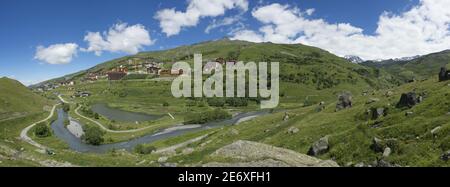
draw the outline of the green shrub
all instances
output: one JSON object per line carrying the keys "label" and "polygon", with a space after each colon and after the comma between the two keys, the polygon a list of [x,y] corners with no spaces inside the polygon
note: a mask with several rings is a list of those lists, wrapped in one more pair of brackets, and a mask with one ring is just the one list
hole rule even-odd
{"label": "green shrub", "polygon": [[220,109],[216,109],[212,111],[210,111],[199,113],[191,113],[186,116],[184,124],[204,124],[210,122],[226,119],[231,118],[231,113],[230,115],[227,111]]}
{"label": "green shrub", "polygon": [[45,123],[40,123],[36,125],[35,130],[34,132],[36,136],[42,138],[49,137],[51,134],[51,130],[49,126]]}
{"label": "green shrub", "polygon": [[100,117],[98,113],[94,113],[94,117],[95,119],[99,119]]}
{"label": "green shrub", "polygon": [[62,107],[65,112],[68,112],[70,109],[70,105],[68,104],[63,103]]}
{"label": "green shrub", "polygon": [[67,119],[65,119],[64,122],[64,127],[67,127],[70,123],[71,122]]}
{"label": "green shrub", "polygon": [[164,102],[163,103],[163,107],[168,107],[170,104],[166,101]]}
{"label": "green shrub", "polygon": [[226,101],[227,104],[232,107],[243,107],[248,106],[248,100],[247,98],[243,98],[236,97],[232,98],[227,98]]}
{"label": "green shrub", "polygon": [[225,102],[223,98],[208,98],[207,101],[208,105],[214,107],[223,107],[225,104]]}
{"label": "green shrub", "polygon": [[139,154],[149,154],[156,150],[156,147],[152,146],[146,146],[142,144],[138,144],[140,145],[137,145],[134,149],[135,152]]}
{"label": "green shrub", "polygon": [[84,126],[84,135],[81,137],[83,141],[84,141],[88,144],[95,145],[99,145],[104,142],[104,138],[103,137],[105,133],[105,132],[100,129],[99,127],[95,126]]}

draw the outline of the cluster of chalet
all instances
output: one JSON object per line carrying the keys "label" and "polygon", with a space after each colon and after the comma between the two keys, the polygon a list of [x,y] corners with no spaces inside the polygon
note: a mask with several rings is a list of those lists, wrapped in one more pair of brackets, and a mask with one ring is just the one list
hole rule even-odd
{"label": "cluster of chalet", "polygon": [[62,86],[74,86],[75,84],[75,82],[71,80],[66,80],[62,81],[53,83],[46,83],[37,87],[36,90],[36,91],[40,92],[49,91],[53,90]]}
{"label": "cluster of chalet", "polygon": [[446,81],[450,80],[450,71],[448,70],[444,67],[442,67],[440,72],[439,75],[439,81]]}
{"label": "cluster of chalet", "polygon": [[167,76],[177,76],[183,74],[183,71],[180,69],[166,69],[163,67],[165,63],[162,63],[154,62],[148,59],[134,58],[132,59],[128,59],[127,61],[127,65],[121,65],[117,67],[112,69],[106,73],[108,80],[120,80],[126,76],[128,75],[137,74],[145,75],[146,74],[150,75]]}

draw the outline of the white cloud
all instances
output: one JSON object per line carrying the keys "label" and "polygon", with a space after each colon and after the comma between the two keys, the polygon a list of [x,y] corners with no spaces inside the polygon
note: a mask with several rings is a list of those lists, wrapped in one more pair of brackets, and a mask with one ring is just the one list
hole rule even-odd
{"label": "white cloud", "polygon": [[189,0],[189,4],[185,12],[180,11],[176,11],[175,8],[169,9],[164,9],[157,12],[154,18],[159,20],[161,29],[168,37],[179,34],[183,27],[189,27],[196,26],[201,18],[208,17],[215,17],[219,16],[224,15],[226,10],[235,9],[239,9],[244,12],[248,10],[248,0]]}
{"label": "white cloud", "polygon": [[239,15],[228,17],[218,20],[213,20],[213,22],[205,29],[205,33],[210,33],[210,31],[220,27],[231,25],[236,23],[243,19],[242,15],[240,13]]}
{"label": "white cloud", "polygon": [[232,39],[239,39],[253,41],[269,41],[277,43],[301,43],[322,48],[341,56],[348,55],[356,55],[365,59],[396,58],[410,56],[421,55],[443,50],[450,49],[450,8],[450,1],[434,0],[421,0],[418,5],[403,13],[396,15],[385,12],[379,18],[377,30],[373,35],[368,35],[363,33],[363,29],[353,26],[348,23],[329,23],[321,19],[308,19],[307,16],[313,14],[315,10],[311,9],[302,12],[298,8],[285,5],[281,5],[276,3],[258,8],[252,11],[252,16],[264,25],[257,31],[243,30],[235,32]]}
{"label": "white cloud", "polygon": [[100,32],[88,32],[84,39],[89,45],[87,49],[82,49],[83,51],[94,52],[97,56],[101,55],[103,51],[116,52],[124,52],[130,54],[135,54],[139,52],[144,46],[148,46],[153,44],[154,42],[151,38],[149,33],[144,26],[139,24],[128,26],[127,23],[119,23],[114,25],[110,28],[108,32],[104,31],[102,35]]}
{"label": "white cloud", "polygon": [[78,45],[74,43],[67,43],[65,44],[56,44],[48,46],[49,47],[39,46],[37,47],[34,59],[50,64],[67,64],[71,62],[74,56],[76,56],[78,49]]}
{"label": "white cloud", "polygon": [[241,40],[253,42],[259,43],[264,41],[264,37],[254,31],[250,30],[241,30],[234,33],[234,37],[230,39],[235,40]]}

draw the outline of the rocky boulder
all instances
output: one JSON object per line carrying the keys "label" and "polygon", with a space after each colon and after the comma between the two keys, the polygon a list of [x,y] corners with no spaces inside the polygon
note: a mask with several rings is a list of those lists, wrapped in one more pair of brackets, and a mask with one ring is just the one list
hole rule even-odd
{"label": "rocky boulder", "polygon": [[385,147],[384,142],[384,141],[378,138],[374,137],[372,141],[371,149],[376,152],[384,152]]}
{"label": "rocky boulder", "polygon": [[386,109],[384,108],[373,108],[372,110],[371,108],[372,119],[375,120],[381,117],[386,116]]}
{"label": "rocky boulder", "polygon": [[289,114],[287,112],[284,114],[283,121],[288,121],[289,119]]}
{"label": "rocky boulder", "polygon": [[392,152],[391,148],[388,147],[387,146],[383,152],[383,157],[389,157]]}
{"label": "rocky boulder", "polygon": [[408,92],[410,93],[406,93],[402,94],[402,95],[399,102],[396,104],[397,108],[401,108],[406,107],[411,108],[417,104],[419,103],[418,96],[417,98],[416,93],[412,92]]}
{"label": "rocky boulder", "polygon": [[444,153],[441,157],[442,160],[447,161],[450,159],[450,150],[448,150],[448,151]]}
{"label": "rocky boulder", "polygon": [[[339,167],[336,162],[329,160],[323,160],[293,151],[293,150],[286,149],[273,146],[256,142],[244,141],[240,140],[228,145],[227,145],[217,150],[209,156],[214,160],[217,158],[220,162],[212,162],[204,164],[201,166],[210,167]],[[233,160],[233,162],[223,162],[224,158],[227,160]]]}
{"label": "rocky boulder", "polygon": [[395,94],[391,91],[387,91],[385,94],[386,97],[390,97],[394,95]]}
{"label": "rocky boulder", "polygon": [[444,67],[442,67],[439,74],[439,81],[445,81],[450,80],[450,71],[449,71]]}
{"label": "rocky boulder", "polygon": [[391,163],[385,160],[381,159],[381,160],[374,161],[373,166],[376,167],[401,167],[400,165],[394,164]]}
{"label": "rocky boulder", "polygon": [[351,93],[347,92],[345,92],[338,96],[338,101],[336,107],[336,111],[338,111],[344,109],[351,108],[352,106],[352,97]]}
{"label": "rocky boulder", "polygon": [[291,127],[288,129],[288,133],[291,134],[295,134],[299,132],[299,129],[295,127]]}
{"label": "rocky boulder", "polygon": [[327,152],[328,152],[329,148],[329,145],[328,136],[326,136],[313,143],[313,144],[310,148],[307,154],[311,156],[318,156]]}

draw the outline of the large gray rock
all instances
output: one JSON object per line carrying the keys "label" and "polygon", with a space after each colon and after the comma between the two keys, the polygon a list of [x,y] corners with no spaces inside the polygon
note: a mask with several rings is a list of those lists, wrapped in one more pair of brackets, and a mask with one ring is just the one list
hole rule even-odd
{"label": "large gray rock", "polygon": [[450,150],[448,150],[448,151],[444,153],[441,157],[442,160],[447,161],[450,159]]}
{"label": "large gray rock", "polygon": [[448,70],[444,67],[442,67],[439,74],[439,81],[445,81],[450,80],[450,71],[446,71]]}
{"label": "large gray rock", "polygon": [[[213,160],[217,158],[220,162],[214,162],[203,164],[201,165],[207,167],[211,166],[216,167],[336,167],[340,166],[336,162],[329,160],[323,160],[303,154],[287,149],[276,147],[270,145],[254,142],[239,140],[229,145],[222,147],[210,155]],[[224,158],[229,160],[233,160],[233,162],[223,162]]]}
{"label": "large gray rock", "polygon": [[311,156],[317,156],[325,153],[328,152],[329,148],[328,136],[325,136],[314,143],[309,150],[307,154]]}
{"label": "large gray rock", "polygon": [[376,152],[383,152],[385,148],[385,146],[384,141],[378,138],[374,137],[372,141],[371,149]]}
{"label": "large gray rock", "polygon": [[338,101],[336,107],[336,111],[343,110],[341,109],[351,108],[352,106],[352,96],[350,92],[345,92],[338,96]]}
{"label": "large gray rock", "polygon": [[411,108],[417,104],[419,103],[418,97],[417,96],[415,92],[408,92],[410,93],[406,93],[402,94],[402,95],[399,102],[397,104],[397,108],[401,108],[406,107]]}

